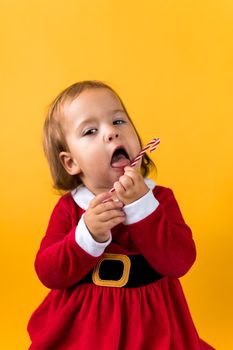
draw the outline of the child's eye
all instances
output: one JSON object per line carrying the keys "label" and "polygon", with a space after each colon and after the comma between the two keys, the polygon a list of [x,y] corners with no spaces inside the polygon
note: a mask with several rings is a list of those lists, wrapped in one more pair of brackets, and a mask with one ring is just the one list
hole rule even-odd
{"label": "child's eye", "polygon": [[89,128],[91,129],[88,129],[83,132],[83,136],[95,134],[93,133],[96,133],[97,129],[93,128]]}
{"label": "child's eye", "polygon": [[116,120],[112,123],[115,125],[126,123],[127,122],[121,119],[117,119],[119,120]]}

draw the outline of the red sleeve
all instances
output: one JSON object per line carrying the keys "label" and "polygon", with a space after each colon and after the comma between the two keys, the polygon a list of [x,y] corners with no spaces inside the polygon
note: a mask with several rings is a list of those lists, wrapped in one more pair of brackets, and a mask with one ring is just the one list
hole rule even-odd
{"label": "red sleeve", "polygon": [[131,237],[141,253],[142,253],[154,269],[164,276],[173,277],[180,277],[188,271],[194,262],[196,257],[196,253],[195,244],[192,238],[192,233],[190,229],[185,223],[173,193],[170,189],[159,186],[157,186],[153,193],[160,204],[155,211],[141,221],[128,225]]}
{"label": "red sleeve", "polygon": [[67,200],[70,197],[64,196],[58,202],[54,209],[50,218],[46,233],[43,239],[35,261],[35,268],[39,278],[46,287],[53,289],[63,289],[71,286],[76,283],[86,275],[96,264],[100,257],[93,257],[83,250],[75,241],[75,231],[78,219],[79,218],[74,218],[74,208],[69,207],[71,201]]}

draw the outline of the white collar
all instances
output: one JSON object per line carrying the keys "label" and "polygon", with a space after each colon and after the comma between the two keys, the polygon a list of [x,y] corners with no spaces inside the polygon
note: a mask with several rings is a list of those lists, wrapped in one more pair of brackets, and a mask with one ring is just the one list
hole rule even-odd
{"label": "white collar", "polygon": [[[72,191],[71,190],[71,194],[74,200],[82,209],[87,210],[88,207],[90,202],[95,196],[89,189],[82,184]],[[144,181],[151,191],[152,190],[155,188],[156,184],[153,180],[146,178],[144,178]]]}

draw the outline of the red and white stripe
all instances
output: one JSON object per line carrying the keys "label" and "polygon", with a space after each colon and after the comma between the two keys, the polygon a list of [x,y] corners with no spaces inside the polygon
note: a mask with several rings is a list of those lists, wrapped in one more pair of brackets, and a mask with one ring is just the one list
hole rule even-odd
{"label": "red and white stripe", "polygon": [[144,155],[149,148],[150,148],[150,152],[154,151],[157,147],[160,142],[160,139],[158,138],[152,140],[150,140],[152,141],[148,143],[139,153],[134,159],[131,163],[130,165],[131,167],[135,166],[138,162]]}

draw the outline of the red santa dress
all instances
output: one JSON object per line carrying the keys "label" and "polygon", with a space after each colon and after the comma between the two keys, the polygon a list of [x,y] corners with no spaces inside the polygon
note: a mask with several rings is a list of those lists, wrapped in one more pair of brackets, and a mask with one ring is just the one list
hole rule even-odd
{"label": "red santa dress", "polygon": [[[184,275],[195,261],[196,251],[190,228],[185,223],[173,193],[170,189],[156,185],[152,180],[144,179],[151,191],[137,201],[124,207],[126,218],[124,224],[119,224],[111,230],[109,241],[100,244],[94,240],[86,228],[83,217],[90,201],[95,196],[82,184],[76,190],[66,194],[60,198],[51,215],[47,230],[36,257],[35,264],[36,271],[41,282],[51,290],[39,307],[33,312],[28,325],[28,330],[31,340],[30,350],[209,350],[213,348],[200,339],[193,322],[178,278]],[[101,259],[104,253],[143,256],[153,270],[162,277],[148,284],[132,288],[100,286],[90,281],[85,282],[85,278]]]}

